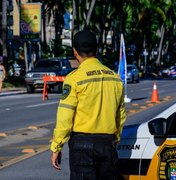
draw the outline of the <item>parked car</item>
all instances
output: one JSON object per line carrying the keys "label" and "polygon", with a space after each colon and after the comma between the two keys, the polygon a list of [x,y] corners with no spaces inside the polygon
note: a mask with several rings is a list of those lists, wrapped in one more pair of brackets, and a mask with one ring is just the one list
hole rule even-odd
{"label": "parked car", "polygon": [[169,76],[169,68],[163,68],[165,69],[161,69],[159,72],[159,75],[163,78],[168,78]]}
{"label": "parked car", "polygon": [[120,143],[117,146],[119,161],[118,159],[120,173],[121,171],[125,178],[125,179],[134,180],[138,179],[145,180],[143,179],[152,180],[171,180],[176,179],[176,103],[164,111],[154,118],[144,123],[137,125],[133,125],[125,126],[123,130]]}
{"label": "parked car", "polygon": [[168,74],[170,78],[175,79],[176,77],[176,66],[173,66],[169,68],[169,70]]}
{"label": "parked car", "polygon": [[10,67],[9,71],[9,75],[12,76],[23,76],[24,77],[26,72],[25,71],[25,66],[24,65],[20,65],[15,62],[12,66],[13,67]]}
{"label": "parked car", "polygon": [[139,71],[135,65],[134,64],[131,64],[127,65],[127,82],[133,83],[134,82],[138,83],[139,81]]}
{"label": "parked car", "polygon": [[[28,93],[32,93],[34,92],[36,88],[40,88],[44,86],[43,77],[44,75],[57,76],[65,76],[73,70],[69,61],[69,59],[65,58],[51,58],[47,59],[41,59],[37,61],[32,70],[27,72],[25,78],[26,84],[26,88]],[[63,82],[48,82],[47,85],[49,89],[54,89],[58,90],[59,94],[62,90],[62,86]]]}

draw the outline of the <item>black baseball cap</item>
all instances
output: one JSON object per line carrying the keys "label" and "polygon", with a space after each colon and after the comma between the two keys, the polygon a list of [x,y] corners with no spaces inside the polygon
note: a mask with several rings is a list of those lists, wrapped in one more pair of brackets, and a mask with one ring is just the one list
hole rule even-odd
{"label": "black baseball cap", "polygon": [[73,46],[78,52],[87,53],[93,52],[95,53],[97,49],[97,42],[96,37],[94,33],[88,30],[84,30],[77,32],[74,37],[73,42]]}

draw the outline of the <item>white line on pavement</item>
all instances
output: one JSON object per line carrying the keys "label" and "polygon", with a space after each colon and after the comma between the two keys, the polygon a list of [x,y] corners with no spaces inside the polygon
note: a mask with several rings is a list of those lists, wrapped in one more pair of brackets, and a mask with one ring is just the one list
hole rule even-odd
{"label": "white line on pavement", "polygon": [[53,104],[58,104],[58,100],[57,102],[52,102],[39,104],[31,105],[25,107],[29,108],[37,107],[41,106],[45,106]]}

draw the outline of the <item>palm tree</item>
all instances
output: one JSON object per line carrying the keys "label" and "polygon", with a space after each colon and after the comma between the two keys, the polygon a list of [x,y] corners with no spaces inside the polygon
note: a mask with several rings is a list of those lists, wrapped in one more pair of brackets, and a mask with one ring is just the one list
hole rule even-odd
{"label": "palm tree", "polygon": [[159,7],[156,9],[158,13],[162,18],[162,22],[160,30],[160,41],[158,51],[158,56],[156,62],[157,65],[159,66],[161,62],[161,55],[163,47],[164,38],[166,30],[166,29],[168,30],[172,28],[174,26],[175,22],[176,21],[172,21],[175,20],[176,16],[174,16],[174,9],[173,9],[175,6],[175,1],[169,0],[171,1],[163,1],[161,5],[161,7]]}
{"label": "palm tree", "polygon": [[73,19],[75,23],[74,26],[75,29],[76,27],[76,30],[85,29],[83,28],[88,28],[91,20],[92,13],[94,9],[96,1],[97,0],[73,0],[73,15],[74,13]]}
{"label": "palm tree", "polygon": [[[140,30],[143,35],[143,50],[147,44],[149,49],[156,45],[154,44],[159,44],[158,51],[158,53],[156,61],[156,65],[159,66],[161,62],[161,55],[163,47],[163,43],[165,42],[165,33],[167,28],[167,32],[173,26],[174,20],[173,22],[174,14],[173,12],[172,15],[169,15],[171,11],[174,12],[173,10],[174,4],[171,0],[167,1],[163,0],[163,1],[152,0],[148,0],[144,1],[145,0],[140,0],[138,5],[137,8],[138,20],[138,24],[137,28]],[[146,40],[145,36],[146,37],[148,38]]]}

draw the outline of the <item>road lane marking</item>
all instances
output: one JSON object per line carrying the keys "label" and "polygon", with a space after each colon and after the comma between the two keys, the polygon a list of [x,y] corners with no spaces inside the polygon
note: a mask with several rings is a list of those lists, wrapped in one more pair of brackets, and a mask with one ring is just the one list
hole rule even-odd
{"label": "road lane marking", "polygon": [[24,149],[23,148],[22,153],[32,153],[37,152],[33,149]]}
{"label": "road lane marking", "polygon": [[[128,111],[132,113],[138,112],[136,110],[132,109]],[[127,116],[128,118],[128,115]]]}
{"label": "road lane marking", "polygon": [[[21,133],[23,131],[25,131],[29,129],[26,127],[23,128],[15,129],[13,130],[5,131],[5,134],[8,135],[12,134]],[[49,126],[55,124],[55,121],[51,121],[53,122],[49,122],[38,124],[37,127],[40,128],[47,126]]]}
{"label": "road lane marking", "polygon": [[140,106],[141,109],[147,109],[147,107],[145,106]]}
{"label": "road lane marking", "polygon": [[26,154],[21,156],[18,156],[18,157],[5,162],[0,164],[0,169],[2,169],[9,166],[21,161],[29,158],[39,154],[48,150],[49,150],[50,146],[51,145],[48,145],[44,147],[39,149],[35,152]]}
{"label": "road lane marking", "polygon": [[[18,149],[16,150],[21,149],[19,150],[24,149],[37,149],[38,147],[38,149],[46,146],[46,142],[45,144],[39,144],[29,145],[17,146],[13,146],[3,147],[3,150],[15,150]],[[49,144],[48,142],[47,146]]]}
{"label": "road lane marking", "polygon": [[39,128],[36,126],[28,126],[28,130],[29,129],[37,130]]}
{"label": "road lane marking", "polygon": [[8,135],[5,133],[1,133],[0,131],[0,137],[6,137]]}
{"label": "road lane marking", "polygon": [[[134,115],[135,114],[139,113],[148,109],[152,109],[151,108],[158,105],[167,103],[167,102],[172,100],[176,97],[172,96],[166,96],[165,98],[167,99],[163,100],[164,98],[160,101],[153,103],[150,102],[152,101],[146,101],[146,106],[145,104],[140,106],[139,105],[139,109],[130,109],[128,110],[127,108],[128,113],[127,111],[127,117],[130,117]],[[133,108],[135,107],[134,105]],[[138,107],[137,105],[136,107]]]}
{"label": "road lane marking", "polygon": [[139,104],[135,103],[133,104],[131,105],[133,106],[139,106]]}
{"label": "road lane marking", "polygon": [[154,104],[150,103],[148,103],[147,106],[154,106]]}
{"label": "road lane marking", "polygon": [[29,108],[37,107],[41,106],[45,106],[53,104],[58,104],[60,102],[56,101],[58,102],[51,102],[39,104],[31,105],[25,107]]}
{"label": "road lane marking", "polygon": [[0,161],[2,161],[6,160],[6,161],[13,158],[13,159],[17,157],[18,156],[0,156]]}

